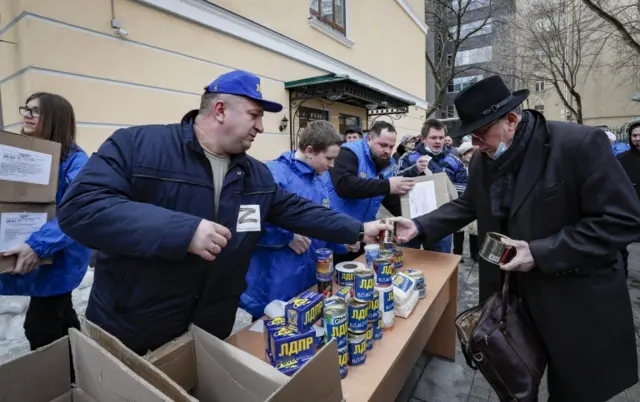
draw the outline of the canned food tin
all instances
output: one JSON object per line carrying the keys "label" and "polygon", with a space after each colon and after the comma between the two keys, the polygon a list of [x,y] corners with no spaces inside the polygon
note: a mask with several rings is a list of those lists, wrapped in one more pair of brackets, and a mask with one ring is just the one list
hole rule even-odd
{"label": "canned food tin", "polygon": [[337,283],[341,286],[353,286],[354,280],[354,272],[357,268],[362,267],[362,265],[354,262],[344,262],[336,265],[336,277]]}
{"label": "canned food tin", "polygon": [[361,302],[366,302],[370,301],[373,297],[373,291],[375,283],[374,271],[367,268],[359,269],[354,271],[354,298]]}
{"label": "canned food tin", "polygon": [[393,327],[394,323],[395,314],[394,309],[394,305],[393,286],[379,286],[377,288],[379,292],[379,298],[380,316],[382,320],[382,328],[387,329]]}
{"label": "canned food tin", "polygon": [[395,253],[395,261],[394,265],[396,270],[399,270],[403,268],[403,259],[404,261],[403,255],[403,251],[398,249],[397,249]]}
{"label": "canned food tin", "polygon": [[423,281],[419,283],[416,283],[415,289],[417,290],[419,295],[419,299],[424,299],[426,296],[426,286]]}
{"label": "canned food tin", "polygon": [[343,348],[339,348],[338,351],[338,358],[340,370],[340,377],[344,379],[347,375],[348,371],[348,347],[346,346]]}
{"label": "canned food tin", "polygon": [[355,333],[349,332],[348,337],[348,364],[352,366],[356,366],[364,364],[366,359],[366,333]]}
{"label": "canned food tin", "polygon": [[369,307],[367,320],[371,322],[372,321],[374,321],[378,319],[380,315],[379,304],[379,293],[377,289],[374,289],[373,294],[373,298],[369,303]]}
{"label": "canned food tin", "polygon": [[367,244],[364,249],[365,259],[367,267],[372,269],[373,267],[373,261],[378,258],[380,251],[380,246],[377,244]]}
{"label": "canned food tin", "polygon": [[393,270],[393,274],[394,276],[396,272],[395,265],[396,260],[395,251],[385,250],[384,250],[380,253],[380,257],[383,258],[389,259],[391,262]]}
{"label": "canned food tin", "polygon": [[396,244],[392,242],[390,243],[383,243],[382,249],[390,252],[395,253],[396,249]]}
{"label": "canned food tin", "polygon": [[374,268],[376,275],[376,279],[377,285],[388,285],[392,284],[393,280],[394,273],[394,269],[392,261],[388,258],[380,257],[374,261]]}
{"label": "canned food tin", "polygon": [[366,346],[367,350],[371,350],[373,347],[373,325],[372,323],[368,323],[368,325],[366,333]]}
{"label": "canned food tin", "polygon": [[348,331],[355,333],[362,333],[366,332],[367,326],[367,322],[369,305],[368,302],[362,303],[352,298],[348,303]]}
{"label": "canned food tin", "polygon": [[394,243],[395,239],[395,234],[396,230],[397,222],[395,221],[390,218],[387,218],[382,221],[392,226],[392,230],[382,230],[379,235],[379,239],[380,243],[384,244],[385,243]]}
{"label": "canned food tin", "polygon": [[328,248],[320,248],[315,251],[316,259],[316,277],[318,281],[326,282],[332,280],[333,268],[333,251]]}
{"label": "canned food tin", "polygon": [[324,306],[324,330],[326,343],[329,343],[332,339],[336,339],[338,349],[346,348],[347,344],[348,318],[347,303],[341,299],[333,300]]}
{"label": "canned food tin", "polygon": [[382,326],[382,317],[380,317],[372,323],[373,325],[373,339],[377,341],[377,340],[381,340],[383,335]]}
{"label": "canned food tin", "polygon": [[511,246],[504,243],[503,239],[510,240],[508,237],[494,232],[488,232],[480,249],[479,254],[482,258],[491,263],[496,265],[508,263],[515,254],[515,249]]}

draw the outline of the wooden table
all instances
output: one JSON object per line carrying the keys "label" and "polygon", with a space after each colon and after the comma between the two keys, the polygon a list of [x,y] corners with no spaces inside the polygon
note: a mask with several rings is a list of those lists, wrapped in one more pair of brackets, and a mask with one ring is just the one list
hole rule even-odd
{"label": "wooden table", "polygon": [[[458,280],[457,269],[460,256],[403,248],[404,254],[404,267],[419,270],[424,273],[427,290],[426,298],[419,301],[407,320],[396,316],[393,329],[384,332],[382,340],[375,342],[372,350],[367,353],[366,364],[356,367],[349,367],[347,377],[342,380],[343,395],[347,402],[375,401],[387,402],[395,400],[420,355],[423,351],[453,360],[455,356],[456,334],[454,325],[457,312]],[[261,359],[265,359],[265,348],[263,334],[245,329],[226,340],[232,344]],[[364,255],[356,260],[364,263]]]}

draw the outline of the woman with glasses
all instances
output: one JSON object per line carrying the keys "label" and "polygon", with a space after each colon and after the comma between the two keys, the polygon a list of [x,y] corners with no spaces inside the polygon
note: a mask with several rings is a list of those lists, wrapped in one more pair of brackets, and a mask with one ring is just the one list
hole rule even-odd
{"label": "woman with glasses", "polygon": [[[45,224],[22,244],[14,249],[2,253],[3,257],[16,257],[16,264],[13,272],[0,275],[0,295],[22,295],[31,297],[24,323],[25,334],[33,351],[66,335],[69,328],[80,328],[78,317],[73,307],[71,293],[81,282],[86,272],[90,256],[90,250],[75,242],[61,231],[56,218]],[[88,160],[86,153],[76,144],[76,128],[73,108],[66,99],[58,95],[47,93],[35,93],[29,97],[24,105],[18,109],[24,118],[22,134],[60,143],[61,152],[56,203],[60,203],[70,183]],[[53,258],[52,264],[40,265],[41,259]]]}

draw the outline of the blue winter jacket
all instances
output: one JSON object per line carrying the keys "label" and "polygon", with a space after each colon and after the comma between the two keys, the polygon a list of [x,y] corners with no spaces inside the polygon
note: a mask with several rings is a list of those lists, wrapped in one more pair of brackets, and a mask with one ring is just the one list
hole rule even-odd
{"label": "blue winter jacket", "polygon": [[[365,222],[374,220],[381,204],[385,196],[381,196],[369,198],[342,198],[336,192],[331,180],[330,175],[323,175],[323,179],[329,189],[329,195],[331,208],[348,215],[360,221]],[[357,156],[358,162],[358,176],[363,179],[388,179],[394,175],[396,168],[393,157],[389,166],[379,172],[377,170],[371,155],[366,136],[362,139],[354,142],[344,143],[342,147],[349,149]]]}
{"label": "blue winter jacket", "polygon": [[[346,253],[345,245],[337,245],[317,239],[311,239],[311,244],[306,253],[299,255],[288,246],[293,237],[293,233],[268,223],[252,255],[247,277],[247,288],[241,297],[241,307],[256,317],[261,317],[267,304],[274,300],[287,300],[315,284],[316,278],[315,250],[319,248],[330,248],[340,255]],[[278,159],[266,163],[279,187],[292,193],[326,207],[330,206],[327,187],[324,182],[308,164],[295,158],[295,152],[285,152]]]}
{"label": "blue winter jacket", "polygon": [[445,172],[455,187],[459,194],[463,193],[466,187],[468,179],[468,174],[463,162],[458,158],[450,154],[448,148],[444,148],[439,154],[435,155],[431,154],[426,148],[424,143],[421,142],[416,145],[415,151],[405,154],[400,160],[397,174],[406,177],[414,177],[418,176],[416,168],[416,163],[419,158],[424,155],[429,155],[431,159],[428,164],[428,168],[433,174],[438,173]]}
{"label": "blue winter jacket", "polygon": [[357,241],[362,223],[277,187],[270,170],[262,163],[244,153],[233,155],[221,191],[217,222],[231,230],[231,239],[214,261],[208,262],[188,251],[191,240],[202,219],[214,221],[215,203],[211,165],[195,135],[193,124],[179,124],[130,127],[116,131],[89,160],[66,193],[58,212],[60,226],[67,235],[98,251],[93,287],[86,313],[87,318],[115,336],[136,353],[142,354],[155,349],[186,332],[192,322],[222,340],[229,335],[234,323],[240,297],[246,286],[245,280],[251,256],[267,222],[311,238],[321,238],[347,244]]}
{"label": "blue winter jacket", "polygon": [[615,156],[616,156],[624,152],[629,150],[630,148],[629,144],[628,144],[621,142],[615,142],[612,146],[612,151],[614,155]]}
{"label": "blue winter jacket", "polygon": [[[91,251],[63,233],[58,224],[58,218],[54,218],[29,237],[26,242],[42,259],[52,257],[54,262],[50,265],[44,265],[25,275],[0,274],[0,295],[18,295],[42,297],[60,295],[70,292],[78,286],[86,273],[90,258]],[[70,184],[87,162],[88,156],[81,148],[76,146],[59,166],[59,178],[55,202],[59,205]]]}

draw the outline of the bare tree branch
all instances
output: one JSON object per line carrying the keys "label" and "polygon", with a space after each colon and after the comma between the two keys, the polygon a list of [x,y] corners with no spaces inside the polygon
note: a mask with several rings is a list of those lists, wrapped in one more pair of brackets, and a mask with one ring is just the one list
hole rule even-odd
{"label": "bare tree branch", "polygon": [[565,0],[537,0],[529,5],[522,5],[510,21],[508,39],[497,48],[497,52],[504,52],[503,57],[497,57],[496,60],[505,60],[511,66],[503,67],[519,77],[519,82],[521,87],[544,86],[538,82],[549,84],[557,94],[564,107],[579,124],[583,122],[582,96],[579,91],[584,81],[588,79],[591,73],[599,68],[602,62],[600,56],[611,34],[602,30],[599,17],[579,1]]}
{"label": "bare tree branch", "polygon": [[[623,8],[627,11],[631,11],[631,13],[622,13],[620,8],[609,7],[609,11],[605,9],[604,5],[601,5],[601,1],[597,0],[581,0],[584,4],[601,18],[615,28],[624,42],[640,56],[640,39],[634,36],[634,32],[638,32],[638,15],[640,15],[640,2],[633,4],[632,2]],[[634,8],[637,14],[635,18],[631,17]]]}
{"label": "bare tree branch", "polygon": [[479,36],[488,34],[495,29],[497,16],[511,3],[507,0],[427,0],[425,10],[425,19],[430,28],[430,37],[426,54],[426,60],[431,80],[434,85],[434,93],[429,108],[426,112],[427,118],[437,111],[441,110],[444,99],[450,85],[455,78],[467,75],[475,70],[475,66],[459,66],[457,62],[460,52],[471,47],[471,43]]}

